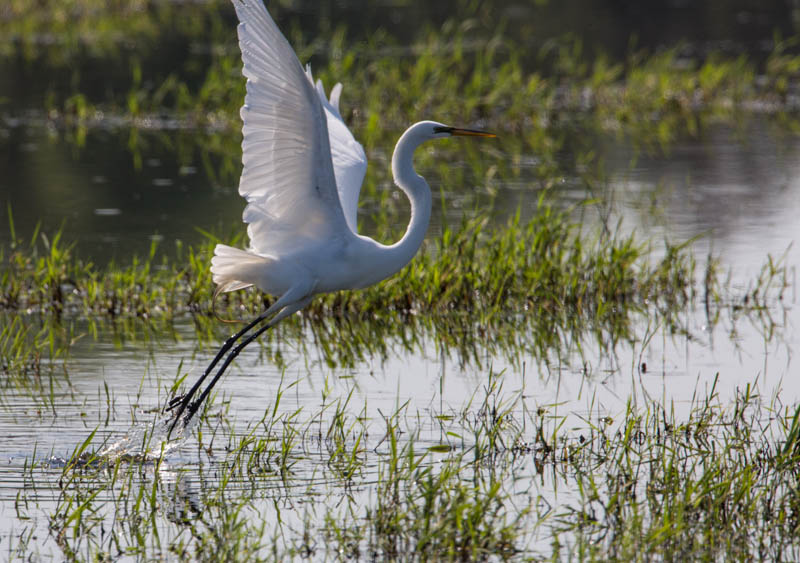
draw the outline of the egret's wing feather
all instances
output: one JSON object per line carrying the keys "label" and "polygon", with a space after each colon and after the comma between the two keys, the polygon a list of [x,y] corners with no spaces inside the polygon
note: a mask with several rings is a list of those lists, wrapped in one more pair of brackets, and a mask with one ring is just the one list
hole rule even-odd
{"label": "egret's wing feather", "polygon": [[365,175],[367,167],[367,159],[362,145],[358,143],[342,119],[339,109],[339,99],[341,94],[342,86],[339,82],[331,89],[330,100],[326,99],[322,82],[318,79],[316,86],[319,97],[326,113],[332,159],[338,193],[342,208],[348,225],[353,232],[357,232],[357,210],[360,191]]}
{"label": "egret's wing feather", "polygon": [[247,224],[253,250],[260,254],[278,256],[310,241],[326,240],[344,231],[346,222],[337,191],[328,133],[326,113],[313,85],[308,79],[294,52],[269,15],[261,0],[235,0],[234,4],[240,23],[237,29],[243,62],[243,74],[247,78],[245,103],[241,110],[243,125],[243,170],[238,191],[249,202],[242,216]]}

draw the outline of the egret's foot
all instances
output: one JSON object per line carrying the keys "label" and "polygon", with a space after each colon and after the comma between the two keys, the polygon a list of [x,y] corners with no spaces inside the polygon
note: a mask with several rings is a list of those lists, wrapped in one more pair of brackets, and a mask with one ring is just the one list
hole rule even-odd
{"label": "egret's foot", "polygon": [[168,438],[179,426],[182,434],[190,427],[191,423],[201,404],[199,399],[192,402],[188,401],[189,397],[186,394],[175,397],[170,400],[165,409],[166,412],[175,411],[165,423],[169,429],[167,434]]}
{"label": "egret's foot", "polygon": [[167,429],[167,439],[178,437],[178,438],[183,437],[187,428],[188,428],[190,419],[185,412],[182,414],[175,413],[168,419],[167,419],[165,424]]}
{"label": "egret's foot", "polygon": [[181,436],[188,426],[196,407],[193,403],[188,403],[188,398],[186,394],[174,397],[170,400],[165,408],[165,412],[172,413],[166,421],[167,433],[167,439],[176,431],[179,427]]}
{"label": "egret's foot", "polygon": [[164,411],[172,411],[177,407],[182,404],[186,397],[185,393],[184,395],[179,395],[171,399],[168,403]]}

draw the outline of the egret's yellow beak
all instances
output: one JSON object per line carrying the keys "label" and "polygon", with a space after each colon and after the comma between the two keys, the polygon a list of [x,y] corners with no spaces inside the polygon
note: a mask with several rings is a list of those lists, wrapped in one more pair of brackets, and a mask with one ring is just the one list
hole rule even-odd
{"label": "egret's yellow beak", "polygon": [[479,130],[466,129],[460,128],[450,128],[450,134],[454,136],[469,136],[488,137],[492,138],[497,136],[493,133],[487,132]]}
{"label": "egret's yellow beak", "polygon": [[468,136],[491,137],[496,137],[495,134],[484,131],[460,128],[445,126],[439,126],[434,128],[434,133],[447,133],[453,136]]}

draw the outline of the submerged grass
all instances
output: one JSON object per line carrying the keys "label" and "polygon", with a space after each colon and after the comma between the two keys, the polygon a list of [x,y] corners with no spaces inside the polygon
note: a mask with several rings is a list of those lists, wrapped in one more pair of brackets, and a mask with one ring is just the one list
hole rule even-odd
{"label": "submerged grass", "polygon": [[39,325],[27,321],[24,317],[0,313],[0,391],[0,404],[5,404],[9,391],[15,390],[35,399],[40,408],[54,409],[54,394],[58,388],[61,393],[69,384],[66,363],[70,348],[74,341],[69,327],[59,326],[48,320]]}
{"label": "submerged grass", "polygon": [[[670,560],[691,558],[780,560],[797,558],[799,548],[798,489],[797,455],[789,446],[793,435],[788,430],[793,408],[775,410],[775,405],[766,404],[750,387],[741,391],[731,405],[723,406],[711,395],[698,401],[687,420],[677,420],[673,412],[655,405],[640,413],[629,407],[622,427],[612,437],[599,425],[581,444],[565,449],[561,462],[580,494],[580,508],[559,514],[557,527],[569,533],[570,552],[584,559],[612,558],[616,560],[632,560],[644,553]],[[601,465],[602,472],[586,471],[587,465]]]}
{"label": "submerged grass", "polygon": [[[171,468],[169,457],[150,463],[118,459],[102,465],[83,463],[89,450],[84,442],[60,471],[32,466],[26,470],[32,480],[58,479],[58,499],[50,515],[50,540],[66,559],[177,557],[182,560],[280,560],[285,558],[454,561],[547,559],[591,561],[688,558],[786,560],[799,556],[797,407],[780,407],[748,387],[724,403],[714,389],[695,398],[684,416],[672,406],[649,400],[638,406],[631,402],[619,413],[592,412],[578,428],[556,413],[553,405],[531,405],[522,392],[505,393],[502,375],[491,374],[471,402],[457,412],[412,413],[404,404],[382,417],[353,401],[352,393],[315,411],[283,405],[288,387],[282,388],[260,422],[238,432],[224,413],[218,420],[203,417],[195,443],[184,447],[197,453],[196,467],[186,468],[186,454],[181,454],[181,468]],[[357,461],[357,471],[343,471],[330,453],[333,449]],[[17,503],[23,518],[36,508],[28,490]]]}

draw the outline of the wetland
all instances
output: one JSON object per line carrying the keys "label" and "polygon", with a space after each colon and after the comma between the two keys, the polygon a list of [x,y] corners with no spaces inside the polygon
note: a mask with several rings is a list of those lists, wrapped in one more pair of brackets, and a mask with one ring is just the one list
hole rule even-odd
{"label": "wetland", "polygon": [[247,290],[213,298],[209,262],[215,243],[246,245],[237,186],[241,165],[239,110],[244,94],[233,9],[226,1],[30,2],[11,0],[0,11],[0,494],[0,551],[7,560],[642,560],[731,559],[798,560],[800,553],[800,384],[792,356],[797,343],[797,239],[800,234],[800,50],[789,4],[742,2],[696,14],[677,3],[659,13],[670,24],[654,30],[651,12],[622,4],[461,2],[401,3],[379,9],[368,3],[269,2],[268,7],[290,42],[328,88],[341,80],[343,116],[370,159],[359,207],[359,230],[386,243],[400,238],[408,221],[408,203],[391,184],[389,162],[395,141],[408,123],[427,118],[494,131],[499,137],[479,144],[447,141],[417,152],[416,165],[434,191],[433,222],[420,254],[396,276],[372,288],[317,297],[303,312],[284,321],[241,354],[185,436],[167,443],[160,438],[166,402],[199,375],[235,326],[219,320],[252,318],[273,298]]}

